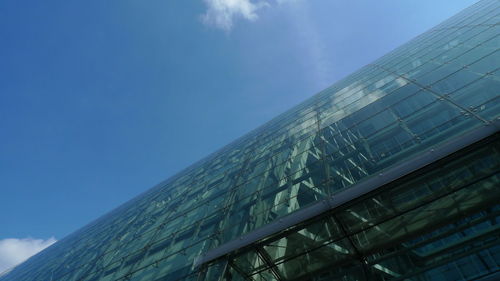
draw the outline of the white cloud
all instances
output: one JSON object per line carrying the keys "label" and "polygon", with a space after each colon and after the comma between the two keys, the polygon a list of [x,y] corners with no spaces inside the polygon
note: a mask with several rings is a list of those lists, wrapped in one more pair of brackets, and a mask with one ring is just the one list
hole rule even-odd
{"label": "white cloud", "polygon": [[57,241],[54,237],[52,237],[46,240],[40,239],[27,238],[23,239],[12,238],[4,239],[0,240],[0,274],[6,270],[11,268],[19,264],[35,254],[46,248],[51,245]]}
{"label": "white cloud", "polygon": [[333,66],[325,45],[319,32],[315,22],[311,16],[311,12],[308,4],[306,0],[203,0],[207,6],[207,10],[202,16],[202,21],[206,24],[228,31],[232,29],[235,19],[242,18],[247,20],[254,21],[258,19],[258,13],[262,8],[274,6],[286,10],[290,18],[290,22],[295,28],[298,39],[297,45],[304,48],[304,55],[302,58],[304,62],[310,69],[312,82],[317,90],[319,90],[329,85],[332,81]]}
{"label": "white cloud", "polygon": [[265,1],[239,0],[203,0],[207,6],[207,11],[202,16],[202,21],[206,24],[229,31],[233,28],[233,21],[237,18],[241,18],[252,21],[258,19],[257,11],[265,7],[270,6],[269,2]]}
{"label": "white cloud", "polygon": [[258,13],[261,9],[272,6],[272,4],[282,4],[292,2],[303,1],[301,0],[203,0],[207,7],[207,11],[200,17],[205,24],[228,31],[232,29],[235,19],[242,18],[250,21],[254,21],[258,19]]}

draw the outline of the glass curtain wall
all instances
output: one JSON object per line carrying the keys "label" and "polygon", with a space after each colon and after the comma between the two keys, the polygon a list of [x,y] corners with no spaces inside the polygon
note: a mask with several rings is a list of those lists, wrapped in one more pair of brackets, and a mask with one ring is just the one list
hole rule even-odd
{"label": "glass curtain wall", "polygon": [[[326,198],[333,196],[421,153],[483,126],[497,126],[500,113],[500,1],[483,0],[288,111],[58,242],[0,277],[1,281],[57,280],[61,281],[122,280],[294,280],[301,277],[316,280],[367,280],[375,272],[380,280],[432,280],[441,274],[450,274],[448,280],[466,280],[498,268],[498,249],[482,230],[495,232],[498,208],[486,202],[483,209],[476,208],[486,194],[500,194],[498,177],[492,169],[497,163],[486,155],[498,155],[497,142],[492,143],[490,152],[471,152],[469,161],[450,169],[442,168],[447,184],[441,184],[440,175],[430,172],[385,192],[329,216],[322,221],[270,242],[239,256],[234,253],[208,264],[197,265],[196,260],[205,253]],[[335,265],[336,269],[313,278],[311,274]],[[422,236],[415,236],[430,224],[433,230]],[[469,265],[469,247],[478,257]],[[448,258],[464,257],[450,265]],[[414,271],[403,270],[406,266]]]}

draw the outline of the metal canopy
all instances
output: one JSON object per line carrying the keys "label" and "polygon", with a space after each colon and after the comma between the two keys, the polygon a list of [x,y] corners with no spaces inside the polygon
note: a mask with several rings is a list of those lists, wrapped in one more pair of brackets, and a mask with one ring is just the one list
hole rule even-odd
{"label": "metal canopy", "polygon": [[334,195],[295,212],[242,236],[237,239],[228,242],[216,248],[210,250],[195,260],[195,266],[201,266],[240,249],[247,247],[260,240],[280,232],[295,225],[299,224],[340,206],[364,195],[415,171],[441,159],[500,131],[500,119],[491,123],[486,124],[469,132],[429,150],[383,172]]}

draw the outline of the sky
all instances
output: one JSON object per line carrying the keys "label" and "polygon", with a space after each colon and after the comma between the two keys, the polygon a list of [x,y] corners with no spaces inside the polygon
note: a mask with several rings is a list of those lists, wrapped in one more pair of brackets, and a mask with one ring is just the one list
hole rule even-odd
{"label": "sky", "polygon": [[0,272],[18,263],[207,155],[260,125],[472,4],[477,0],[259,0],[201,0],[179,1],[155,0],[82,0],[2,0],[0,4]]}

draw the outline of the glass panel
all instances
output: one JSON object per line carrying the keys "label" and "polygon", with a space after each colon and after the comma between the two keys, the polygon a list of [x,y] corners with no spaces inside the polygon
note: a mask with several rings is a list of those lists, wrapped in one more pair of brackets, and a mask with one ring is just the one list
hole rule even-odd
{"label": "glass panel", "polygon": [[207,251],[318,202],[345,190],[396,165],[407,163],[414,156],[485,125],[491,126],[500,116],[500,76],[497,69],[500,64],[499,0],[483,0],[369,65],[363,68],[267,123],[196,163],[31,258],[6,275],[0,277],[0,281],[58,280],[211,280],[225,281],[248,280],[285,280],[304,277],[314,281],[327,280],[461,280],[478,278],[499,270],[498,221],[498,143],[490,143],[488,154],[480,154],[479,149],[461,162],[456,159],[414,178],[408,178],[384,191],[345,205],[317,221],[311,221],[260,241],[243,256],[230,256],[214,262],[222,266],[193,266],[194,261]]}

